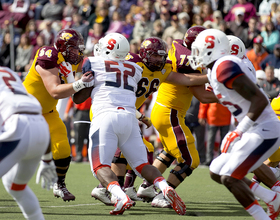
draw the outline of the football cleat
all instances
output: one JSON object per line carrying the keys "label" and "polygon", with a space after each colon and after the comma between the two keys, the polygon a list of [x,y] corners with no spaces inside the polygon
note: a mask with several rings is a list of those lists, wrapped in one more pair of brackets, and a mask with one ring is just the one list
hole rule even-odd
{"label": "football cleat", "polygon": [[53,192],[54,196],[58,198],[60,197],[65,201],[75,200],[75,196],[68,191],[68,189],[67,189],[64,181],[60,181],[62,182],[58,182],[54,184],[53,188]]}
{"label": "football cleat", "polygon": [[157,195],[158,194],[154,188],[154,185],[152,185],[148,187],[144,184],[141,184],[139,188],[138,189],[137,193],[137,197],[142,198],[143,201],[150,202],[154,199]]}
{"label": "football cleat", "polygon": [[175,211],[177,214],[181,215],[185,215],[186,213],[186,207],[184,203],[177,193],[176,192],[172,187],[168,186],[163,190],[163,194],[166,199],[168,200],[172,207]]}
{"label": "football cleat", "polygon": [[127,187],[129,188],[125,188],[124,191],[126,194],[127,195],[128,195],[131,200],[136,201],[143,201],[142,199],[137,196],[135,187]]}
{"label": "football cleat", "polygon": [[110,212],[111,215],[122,215],[125,210],[130,209],[133,205],[133,201],[126,195],[127,196],[123,199],[122,200],[118,200],[116,204],[115,205],[115,209],[111,211]]}
{"label": "football cleat", "polygon": [[96,187],[92,190],[91,195],[91,196],[100,201],[106,205],[108,206],[112,206],[116,203],[113,203],[111,200],[110,192],[105,188],[98,188]]}
{"label": "football cleat", "polygon": [[273,220],[275,220],[278,216],[280,212],[280,194],[278,193],[277,192],[274,198],[271,202],[267,203],[266,204],[268,208],[267,209],[267,215]]}
{"label": "football cleat", "polygon": [[165,208],[172,208],[172,207],[168,200],[166,199],[165,198],[162,192],[161,192],[152,200],[151,205],[152,207]]}

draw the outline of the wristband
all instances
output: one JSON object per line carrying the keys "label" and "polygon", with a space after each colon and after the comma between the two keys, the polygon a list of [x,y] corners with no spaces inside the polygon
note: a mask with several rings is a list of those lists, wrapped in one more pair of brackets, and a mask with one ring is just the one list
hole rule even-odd
{"label": "wristband", "polygon": [[76,81],[72,84],[73,88],[75,91],[76,92],[80,91],[81,89],[85,88],[85,86],[81,78],[80,80]]}
{"label": "wristband", "polygon": [[143,117],[144,119],[144,115],[142,115],[137,109],[136,112],[136,118],[140,121],[142,121]]}
{"label": "wristband", "polygon": [[44,154],[41,158],[41,160],[46,161],[51,161],[52,159],[52,152],[48,152],[50,153]]}
{"label": "wristband", "polygon": [[244,133],[250,129],[251,127],[255,122],[253,121],[246,115],[241,121],[236,128],[238,130],[242,132],[243,133]]}

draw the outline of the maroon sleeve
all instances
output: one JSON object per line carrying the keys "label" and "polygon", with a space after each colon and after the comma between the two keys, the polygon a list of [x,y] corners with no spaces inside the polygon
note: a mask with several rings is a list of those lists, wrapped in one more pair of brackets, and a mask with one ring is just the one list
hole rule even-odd
{"label": "maroon sleeve", "polygon": [[50,46],[46,46],[39,49],[36,65],[40,65],[42,68],[46,69],[59,68],[58,59],[58,53],[56,49],[54,47]]}

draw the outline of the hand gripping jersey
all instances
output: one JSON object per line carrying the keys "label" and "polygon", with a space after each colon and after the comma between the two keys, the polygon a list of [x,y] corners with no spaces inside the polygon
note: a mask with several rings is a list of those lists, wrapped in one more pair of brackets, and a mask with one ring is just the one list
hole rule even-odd
{"label": "hand gripping jersey", "polygon": [[[250,102],[245,99],[234,90],[232,88],[232,83],[235,78],[241,75],[246,74],[246,76],[256,84],[256,78],[249,69],[247,65],[243,61],[237,57],[232,55],[228,55],[221,58],[217,60],[213,67],[212,72],[209,68],[207,75],[210,83],[213,88],[215,94],[222,104],[228,108],[239,123],[245,117],[248,112],[250,106]],[[266,121],[275,120],[276,116],[271,107],[268,105],[261,114],[255,122],[259,124]]]}
{"label": "hand gripping jersey", "polygon": [[118,61],[108,60],[105,58],[97,56],[99,57],[89,57],[89,61],[92,69],[95,73],[95,79],[94,88],[91,95],[92,99],[92,109],[93,117],[95,117],[102,113],[106,111],[119,111],[119,109],[125,110],[135,115],[136,108],[135,107],[136,98],[135,93],[137,89],[137,82],[141,79],[142,73],[142,68],[132,62],[126,61]]}
{"label": "hand gripping jersey", "polygon": [[171,62],[167,60],[166,64],[165,65],[161,71],[155,71],[153,72],[148,69],[142,61],[139,55],[133,53],[129,53],[126,58],[126,60],[133,62],[137,64],[143,69],[142,76],[142,77],[138,83],[138,88],[136,92],[136,96],[137,98],[136,103],[136,107],[137,109],[141,107],[141,106],[148,97],[152,94],[157,91],[161,83],[164,82],[171,72],[172,70],[172,66]]}
{"label": "hand gripping jersey", "polygon": [[[43,69],[59,68],[59,65],[64,59],[60,52],[59,52],[52,46],[45,46],[38,49],[38,50],[31,67],[23,83],[28,93],[29,93],[36,97],[40,103],[42,107],[42,113],[44,114],[50,112],[55,109],[57,104],[58,100],[53,98],[48,92],[45,87],[41,77],[39,73],[35,70],[36,65],[40,65]],[[77,72],[78,65],[72,65],[73,72]],[[62,84],[63,83],[67,82],[65,78],[60,76]]]}
{"label": "hand gripping jersey", "polygon": [[23,85],[21,80],[17,74],[8,68],[0,67],[0,114],[3,121],[7,119],[12,115],[16,113],[24,112],[37,113],[41,113],[41,107],[39,102],[31,95],[29,95]]}
{"label": "hand gripping jersey", "polygon": [[[163,82],[159,89],[156,101],[169,108],[175,109],[179,111],[185,115],[186,111],[189,109],[193,95],[186,86],[178,85],[173,84],[168,82]],[[172,48],[169,50],[168,57],[172,62],[172,67],[173,71],[181,73],[201,73],[198,71],[193,70],[190,66],[187,56],[191,54],[191,50],[182,45],[184,40],[174,40],[172,44]]]}

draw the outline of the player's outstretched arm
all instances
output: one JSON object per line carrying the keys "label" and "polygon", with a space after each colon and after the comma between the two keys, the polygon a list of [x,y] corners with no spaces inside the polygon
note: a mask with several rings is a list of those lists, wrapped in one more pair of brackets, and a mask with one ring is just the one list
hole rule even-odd
{"label": "player's outstretched arm", "polygon": [[215,95],[212,91],[209,91],[205,89],[205,85],[201,85],[199,86],[193,86],[189,87],[189,89],[196,98],[202,103],[218,103],[219,101]]}
{"label": "player's outstretched arm", "polygon": [[188,74],[184,74],[175,72],[171,72],[167,78],[165,79],[168,81],[175,84],[179,85],[192,86],[203,85],[208,82],[208,80],[207,75],[196,73]]}

